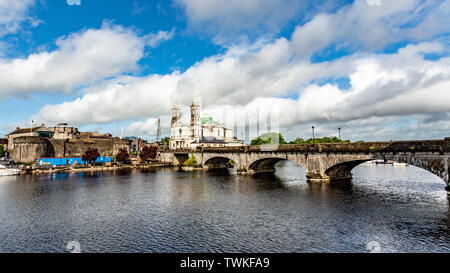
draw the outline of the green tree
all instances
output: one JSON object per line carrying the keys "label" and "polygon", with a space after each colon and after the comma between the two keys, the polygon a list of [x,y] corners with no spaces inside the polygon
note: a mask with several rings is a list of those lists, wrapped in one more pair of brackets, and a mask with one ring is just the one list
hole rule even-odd
{"label": "green tree", "polygon": [[340,140],[338,137],[334,136],[332,137],[328,137],[316,138],[313,140],[312,138],[305,140],[301,138],[297,138],[293,141],[289,142],[289,144],[304,144],[323,143],[347,143],[351,141],[349,140]]}
{"label": "green tree", "polygon": [[166,145],[170,145],[169,144],[170,137],[165,137],[161,139],[162,144]]}
{"label": "green tree", "polygon": [[302,138],[297,138],[294,140],[289,142],[289,144],[305,144],[305,140]]}
{"label": "green tree", "polygon": [[272,144],[286,144],[286,142],[280,133],[272,132],[268,132],[270,133],[265,133],[256,138],[252,139],[250,146],[251,145]]}
{"label": "green tree", "polygon": [[4,144],[0,144],[0,157],[4,157],[5,153],[5,151],[3,145]]}

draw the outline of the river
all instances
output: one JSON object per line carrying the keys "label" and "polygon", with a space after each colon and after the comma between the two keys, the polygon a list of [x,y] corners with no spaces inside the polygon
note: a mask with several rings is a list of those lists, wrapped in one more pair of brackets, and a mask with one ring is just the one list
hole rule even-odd
{"label": "river", "polygon": [[273,175],[241,176],[232,171],[207,171],[184,172],[171,169],[141,170],[124,170],[113,172],[79,173],[7,177],[0,177],[0,252],[68,252],[67,244],[73,241],[80,246],[80,252],[367,252],[371,251],[392,252],[450,252],[450,212],[449,201],[442,180],[424,170],[412,166],[404,167],[394,167],[390,165],[360,165],[353,170],[352,184],[334,185],[310,184],[305,181],[305,170],[290,161],[277,163],[277,172]]}

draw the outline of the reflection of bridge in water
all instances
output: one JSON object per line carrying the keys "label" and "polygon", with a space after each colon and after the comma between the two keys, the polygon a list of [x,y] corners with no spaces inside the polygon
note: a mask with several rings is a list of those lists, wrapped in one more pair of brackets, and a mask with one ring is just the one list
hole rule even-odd
{"label": "reflection of bridge in water", "polygon": [[225,168],[233,164],[241,174],[250,174],[275,171],[274,165],[281,160],[288,160],[293,161],[306,169],[308,181],[322,181],[327,182],[337,180],[351,179],[351,169],[364,162],[376,159],[390,160],[407,163],[427,170],[443,179],[449,188],[450,138],[439,140],[396,141],[384,142],[343,143],[292,145],[270,145],[216,148],[212,147],[199,147],[195,150],[173,150],[161,152],[160,156],[163,161],[178,165],[182,164],[189,156],[193,155],[199,165],[205,168]]}

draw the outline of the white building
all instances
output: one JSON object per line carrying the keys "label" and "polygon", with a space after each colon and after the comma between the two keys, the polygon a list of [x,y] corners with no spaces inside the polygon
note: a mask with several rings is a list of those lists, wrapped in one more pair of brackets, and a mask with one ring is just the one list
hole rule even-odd
{"label": "white building", "polygon": [[243,142],[234,137],[231,129],[225,127],[223,123],[216,122],[207,114],[200,118],[200,106],[195,102],[193,102],[190,108],[191,112],[190,124],[183,124],[181,120],[181,110],[176,104],[172,109],[171,134],[171,138],[169,142],[170,149],[177,149],[184,148],[191,149],[199,146],[208,147],[219,147],[242,146]]}

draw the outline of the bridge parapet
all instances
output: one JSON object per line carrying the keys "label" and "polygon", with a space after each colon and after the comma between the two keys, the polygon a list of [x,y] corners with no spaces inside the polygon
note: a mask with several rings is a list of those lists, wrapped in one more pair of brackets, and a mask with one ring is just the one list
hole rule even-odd
{"label": "bridge parapet", "polygon": [[428,140],[406,141],[374,142],[335,143],[296,144],[268,145],[258,145],[235,147],[197,147],[196,152],[225,153],[260,152],[284,152],[317,153],[380,153],[387,152],[391,153],[410,152],[422,152],[441,153],[450,152],[450,138],[446,138],[445,140]]}

